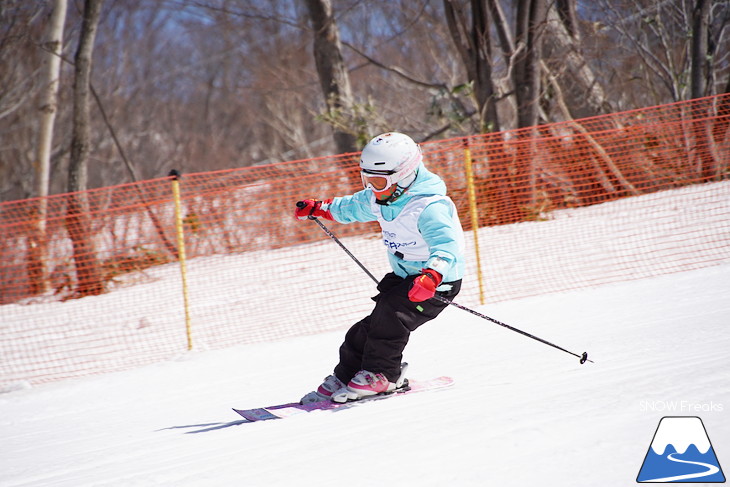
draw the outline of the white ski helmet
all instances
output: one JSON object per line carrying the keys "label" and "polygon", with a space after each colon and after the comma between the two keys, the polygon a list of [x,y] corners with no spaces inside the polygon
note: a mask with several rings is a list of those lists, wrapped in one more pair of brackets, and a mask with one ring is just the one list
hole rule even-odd
{"label": "white ski helmet", "polygon": [[363,186],[368,187],[377,192],[386,190],[396,183],[402,188],[407,188],[415,180],[416,172],[422,160],[422,153],[420,147],[407,135],[396,132],[388,132],[375,137],[366,145],[361,154],[360,167]]}

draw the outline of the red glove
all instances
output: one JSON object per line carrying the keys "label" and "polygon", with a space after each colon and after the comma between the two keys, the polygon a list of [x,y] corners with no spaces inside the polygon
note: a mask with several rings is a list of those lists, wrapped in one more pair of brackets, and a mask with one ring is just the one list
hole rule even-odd
{"label": "red glove", "polygon": [[426,268],[428,269],[422,269],[421,274],[414,280],[411,288],[408,294],[410,301],[415,302],[422,302],[434,297],[436,288],[441,283],[443,278],[441,274],[434,270]]}
{"label": "red glove", "polygon": [[328,208],[333,199],[329,199],[322,201],[310,199],[296,202],[295,217],[301,220],[305,220],[309,218],[322,217],[329,220],[334,221],[334,220]]}

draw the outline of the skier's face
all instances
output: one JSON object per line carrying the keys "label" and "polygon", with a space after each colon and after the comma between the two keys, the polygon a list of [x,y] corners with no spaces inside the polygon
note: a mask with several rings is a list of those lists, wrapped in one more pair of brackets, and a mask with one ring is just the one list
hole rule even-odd
{"label": "skier's face", "polygon": [[388,190],[395,182],[394,177],[395,171],[384,171],[380,172],[363,170],[361,172],[361,178],[364,188],[370,188],[376,192],[382,192]]}
{"label": "skier's face", "polygon": [[389,199],[394,194],[397,189],[397,184],[395,181],[394,171],[371,171],[361,170],[361,177],[363,186],[372,190],[378,200],[384,201]]}
{"label": "skier's face", "polygon": [[395,192],[397,188],[397,183],[386,188],[382,191],[372,190],[378,200],[385,201],[389,199]]}

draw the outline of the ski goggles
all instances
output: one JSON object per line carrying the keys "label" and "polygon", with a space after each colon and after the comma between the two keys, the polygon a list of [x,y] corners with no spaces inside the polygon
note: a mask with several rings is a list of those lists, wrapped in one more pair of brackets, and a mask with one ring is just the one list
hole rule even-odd
{"label": "ski goggles", "polygon": [[361,177],[364,188],[369,188],[375,191],[383,191],[397,182],[396,178],[397,174],[397,171],[389,170],[385,171],[369,170],[361,170]]}

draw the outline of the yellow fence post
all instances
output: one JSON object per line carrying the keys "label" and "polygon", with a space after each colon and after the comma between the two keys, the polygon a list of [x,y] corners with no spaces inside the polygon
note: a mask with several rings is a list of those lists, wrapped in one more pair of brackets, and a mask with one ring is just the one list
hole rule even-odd
{"label": "yellow fence post", "polygon": [[184,239],[183,222],[181,206],[179,182],[180,174],[177,170],[171,170],[169,175],[172,179],[172,187],[174,200],[175,214],[175,220],[178,248],[178,256],[180,264],[182,282],[184,306],[187,340],[188,350],[190,351],[193,347],[188,293],[186,259]]}
{"label": "yellow fence post", "polygon": [[478,215],[476,201],[474,178],[473,174],[472,159],[468,143],[468,139],[464,139],[464,152],[468,199],[469,205],[469,211],[474,241],[476,260],[477,274],[479,286],[479,296],[480,304],[485,304],[484,291],[484,287],[482,271],[478,233]]}

